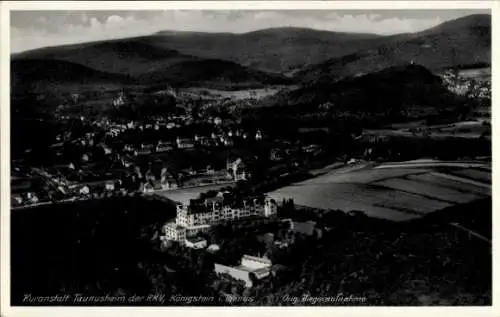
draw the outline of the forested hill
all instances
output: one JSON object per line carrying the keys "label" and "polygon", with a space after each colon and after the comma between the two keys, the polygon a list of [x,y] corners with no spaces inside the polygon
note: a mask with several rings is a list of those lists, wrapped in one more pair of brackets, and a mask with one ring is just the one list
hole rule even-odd
{"label": "forested hill", "polygon": [[369,48],[361,48],[354,52],[340,56],[333,56],[328,60],[314,65],[306,66],[294,75],[304,82],[333,81],[346,77],[362,75],[394,66],[404,65],[412,61],[434,71],[458,65],[491,64],[491,15],[479,14],[464,17],[443,23],[435,27],[416,33],[403,34],[385,37],[372,42]]}
{"label": "forested hill", "polygon": [[434,75],[424,67],[419,65],[405,65],[396,67],[391,67],[381,71],[358,77],[350,77],[337,82],[322,82],[304,86],[295,90],[283,92],[275,96],[270,97],[267,101],[270,105],[279,106],[291,105],[296,106],[305,106],[314,108],[326,103],[330,103],[330,107],[335,110],[356,112],[379,113],[389,113],[395,111],[400,111],[412,107],[440,107],[452,101],[450,94],[442,84],[440,78]]}

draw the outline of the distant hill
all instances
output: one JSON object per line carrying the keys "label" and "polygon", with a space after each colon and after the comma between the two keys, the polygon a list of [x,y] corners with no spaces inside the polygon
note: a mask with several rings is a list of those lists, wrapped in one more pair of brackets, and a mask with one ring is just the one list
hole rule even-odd
{"label": "distant hill", "polygon": [[134,82],[129,76],[98,71],[81,65],[65,61],[53,60],[28,59],[24,60],[15,60],[11,62],[11,86],[14,93],[18,92],[20,93],[29,88],[31,93],[35,87],[46,87],[50,85],[59,85],[106,84],[126,85]]}
{"label": "distant hill", "polygon": [[147,73],[142,76],[138,77],[140,82],[146,82],[152,84],[160,82],[168,82],[176,86],[187,86],[200,85],[204,86],[211,83],[225,85],[251,85],[274,84],[283,84],[290,83],[291,80],[283,76],[267,73],[260,71],[247,68],[235,63],[221,60],[211,59],[205,60],[187,61]]}
{"label": "distant hill", "polygon": [[283,27],[266,29],[242,34],[220,33],[180,32],[162,31],[148,38],[153,41],[186,54],[208,58],[214,58],[227,60],[264,71],[284,73],[303,66],[317,63],[333,57],[338,57],[353,52],[370,45],[371,40],[381,38],[377,35],[371,34],[345,33],[316,30],[304,28]]}
{"label": "distant hill", "polygon": [[44,48],[13,54],[12,60],[36,59],[43,60],[60,60],[80,64],[94,69],[99,71],[122,74],[127,74],[133,76],[139,76],[182,62],[199,60],[199,58],[182,54],[177,51],[156,45],[146,38],[130,38],[78,44]]}
{"label": "distant hill", "polygon": [[304,68],[294,75],[305,82],[326,81],[334,81],[349,76],[357,76],[397,65],[404,65],[412,61],[432,70],[438,70],[456,65],[485,64],[489,65],[491,61],[491,15],[473,15],[447,22],[422,32],[386,37],[371,43],[375,45],[369,49],[365,49],[340,57],[336,57],[322,63]]}
{"label": "distant hill", "polygon": [[[48,66],[52,69],[61,69],[63,74],[68,72],[70,67],[81,65],[86,69],[81,73],[85,77],[89,77],[87,73],[91,71],[98,73],[116,74],[115,79],[119,79],[121,75],[136,79],[138,84],[147,85],[165,82],[178,86],[195,85],[202,83],[215,83],[219,85],[248,85],[281,84],[291,81],[280,75],[267,73],[242,66],[233,62],[216,59],[208,59],[182,54],[175,50],[168,49],[163,46],[161,41],[157,42],[146,37],[88,43],[46,48],[14,54],[12,59],[17,66],[12,72],[29,73],[33,70],[21,68],[30,66],[35,61],[48,61]],[[76,68],[72,80],[77,78],[79,73]],[[47,80],[41,76],[40,80]]]}
{"label": "distant hill", "polygon": [[230,61],[249,67],[269,72],[286,72],[306,65],[318,63],[329,58],[340,56],[353,52],[370,45],[370,40],[380,38],[380,35],[333,32],[301,28],[272,28],[241,34],[168,31],[162,31],[149,36],[52,47],[33,50],[15,54],[12,58],[19,59],[26,58],[59,59],[77,63],[103,71],[134,74],[142,73],[174,64],[178,62],[189,61],[200,59],[218,59]]}
{"label": "distant hill", "polygon": [[370,40],[380,38],[378,35],[366,34],[331,32],[300,28],[273,28],[243,34],[167,31],[162,31],[149,36],[104,41],[44,48],[14,54],[12,58],[19,59],[28,58],[65,60],[77,63],[103,71],[119,73],[140,74],[180,62],[202,59],[218,59],[230,61],[249,67],[270,72],[285,72],[307,65],[321,62],[329,58],[340,56],[353,52],[370,45]]}
{"label": "distant hill", "polygon": [[305,86],[295,90],[281,93],[268,99],[269,104],[278,106],[291,105],[315,107],[325,103],[330,103],[334,110],[373,114],[378,113],[389,114],[413,107],[441,107],[445,105],[449,94],[438,76],[433,75],[428,69],[419,65],[402,65],[404,66],[391,67],[381,71],[357,77],[351,77],[335,82],[321,82]]}
{"label": "distant hill", "polygon": [[58,60],[82,65],[101,72],[120,74],[138,78],[146,83],[159,80],[174,81],[182,85],[189,85],[191,81],[219,81],[229,78],[241,82],[273,82],[277,78],[265,73],[272,72],[294,77],[294,81],[309,83],[318,81],[329,82],[352,76],[357,76],[395,66],[407,65],[411,60],[432,70],[455,65],[490,64],[491,56],[491,15],[472,15],[444,23],[422,32],[389,36],[323,31],[300,28],[272,28],[242,34],[164,31],[148,36],[44,48],[11,55],[13,60]]}

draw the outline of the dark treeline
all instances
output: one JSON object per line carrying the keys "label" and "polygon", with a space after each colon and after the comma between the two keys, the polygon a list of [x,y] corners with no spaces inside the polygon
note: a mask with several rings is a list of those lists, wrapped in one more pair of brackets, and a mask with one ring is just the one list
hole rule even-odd
{"label": "dark treeline", "polygon": [[137,262],[151,249],[150,240],[157,235],[162,224],[175,217],[175,207],[164,202],[141,198],[123,197],[70,203],[56,204],[14,211],[11,217],[12,305],[20,305],[24,294],[42,295],[69,294],[81,293],[89,295],[116,294],[120,292],[131,293],[148,293],[150,289],[150,281],[137,266]]}
{"label": "dark treeline", "polygon": [[[230,223],[216,227],[206,235],[207,241],[220,245],[220,251],[214,254],[200,250],[182,248],[174,244],[166,251],[160,251],[158,237],[161,225],[175,216],[174,207],[165,203],[141,198],[122,198],[48,206],[16,211],[12,216],[12,305],[22,305],[23,294],[46,296],[58,294],[109,295],[147,295],[152,293],[171,294],[217,296],[227,294],[253,297],[254,301],[248,305],[295,305],[281,301],[284,295],[303,296],[334,297],[341,293],[366,298],[366,302],[351,305],[487,305],[491,303],[491,245],[449,225],[452,221],[486,236],[491,236],[491,200],[485,200],[446,209],[416,220],[399,223],[370,218],[360,212],[326,211],[322,212],[297,209],[290,200],[279,210],[280,217],[288,217],[302,221],[314,220],[318,229],[310,236],[290,231],[285,223],[260,219]],[[266,255],[276,264],[285,265],[269,278],[255,283],[253,288],[245,289],[240,281],[213,274],[213,262],[236,265],[243,254]],[[289,246],[281,249],[274,244],[275,240],[287,242]],[[227,305],[228,303],[214,301],[209,305]],[[345,303],[330,303],[329,305],[345,305]],[[305,305],[299,301],[296,305]],[[272,233],[272,238],[265,234]]]}

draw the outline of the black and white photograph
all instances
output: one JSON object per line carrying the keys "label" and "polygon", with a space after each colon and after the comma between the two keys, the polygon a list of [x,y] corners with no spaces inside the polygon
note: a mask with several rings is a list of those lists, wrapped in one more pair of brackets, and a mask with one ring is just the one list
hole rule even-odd
{"label": "black and white photograph", "polygon": [[395,9],[344,8],[316,9],[203,8],[193,9],[117,9],[68,9],[61,3],[60,10],[9,10],[10,115],[9,152],[9,202],[2,202],[9,221],[8,305],[15,307],[229,307],[281,306],[286,307],[493,306],[492,187],[492,10],[487,8]]}

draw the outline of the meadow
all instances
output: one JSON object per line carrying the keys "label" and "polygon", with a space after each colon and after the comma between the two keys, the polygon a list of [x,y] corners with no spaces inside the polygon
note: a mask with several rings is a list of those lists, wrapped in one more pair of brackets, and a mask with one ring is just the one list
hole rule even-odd
{"label": "meadow", "polygon": [[400,221],[416,218],[429,213],[459,204],[467,203],[492,196],[488,185],[491,180],[491,174],[485,171],[474,168],[463,168],[457,167],[445,168],[441,167],[414,168],[364,169],[343,173],[332,172],[318,177],[284,187],[268,194],[278,201],[293,198],[295,205],[326,210],[361,211],[372,217]]}

